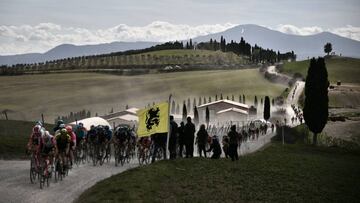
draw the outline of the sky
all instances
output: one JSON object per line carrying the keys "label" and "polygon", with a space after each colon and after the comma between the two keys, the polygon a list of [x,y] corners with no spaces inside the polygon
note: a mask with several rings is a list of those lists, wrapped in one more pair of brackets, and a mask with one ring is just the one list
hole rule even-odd
{"label": "sky", "polygon": [[240,24],[256,24],[286,33],[302,35],[316,34],[323,31],[327,31],[356,40],[360,40],[360,0],[248,0],[131,0],[127,1],[117,0],[0,0],[0,55],[16,54],[34,52],[44,52],[56,46],[65,43],[80,44],[89,44],[106,43],[114,41],[159,41],[180,40],[222,31]]}

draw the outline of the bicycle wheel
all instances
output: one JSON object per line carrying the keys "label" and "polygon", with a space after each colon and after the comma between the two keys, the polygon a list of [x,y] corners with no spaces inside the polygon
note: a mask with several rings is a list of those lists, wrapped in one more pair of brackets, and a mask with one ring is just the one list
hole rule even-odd
{"label": "bicycle wheel", "polygon": [[104,156],[105,152],[104,146],[102,145],[101,144],[99,151],[99,156],[98,157],[100,166],[102,166],[104,162],[105,158]]}
{"label": "bicycle wheel", "polygon": [[33,156],[32,156],[30,164],[30,180],[33,185],[35,183],[37,179],[37,174],[38,176],[36,169],[35,157]]}
{"label": "bicycle wheel", "polygon": [[98,147],[96,146],[94,146],[93,149],[92,156],[93,166],[96,166],[97,165],[98,157],[98,152],[97,154],[98,149],[97,151]]}
{"label": "bicycle wheel", "polygon": [[41,171],[42,175],[41,173],[40,178],[39,184],[40,182],[40,189],[43,189],[43,187],[45,183],[45,175],[43,174],[44,172],[42,168]]}
{"label": "bicycle wheel", "polygon": [[120,162],[122,166],[124,165],[125,161],[125,148],[123,147],[121,147],[120,154]]}

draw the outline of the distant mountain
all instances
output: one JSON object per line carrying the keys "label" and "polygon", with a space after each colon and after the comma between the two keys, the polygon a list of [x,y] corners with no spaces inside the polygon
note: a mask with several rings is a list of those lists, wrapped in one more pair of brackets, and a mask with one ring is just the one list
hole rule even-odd
{"label": "distant mountain", "polygon": [[108,43],[92,45],[78,45],[80,46],[69,44],[63,44],[56,47],[42,54],[40,53],[34,53],[4,56],[0,56],[0,65],[7,64],[9,65],[21,63],[32,63],[43,62],[51,60],[72,57],[92,55],[103,54],[122,51],[130,50],[141,49],[153,46],[160,43],[156,42],[111,42],[113,43]]}
{"label": "distant mountain", "polygon": [[[246,41],[252,45],[256,44],[264,48],[272,49],[275,51],[285,52],[293,50],[297,55],[297,59],[304,59],[309,57],[326,55],[323,50],[324,45],[328,42],[332,43],[333,51],[344,56],[360,58],[360,41],[358,41],[343,37],[327,32],[323,32],[318,34],[305,36],[287,34],[256,25],[248,24],[234,27],[222,32],[197,37],[192,40],[195,42],[209,41],[211,38],[220,41],[220,37],[224,36],[228,43],[231,40],[240,41],[242,36]],[[141,49],[150,47],[160,43],[161,42],[112,42],[112,43],[89,45],[83,45],[79,46],[68,44],[60,45],[43,54],[37,53],[22,54],[18,55],[0,56],[0,65],[5,64],[10,65],[20,63],[25,63],[44,62],[50,60],[80,56],[92,55],[123,51],[134,49]]]}
{"label": "distant mountain", "polygon": [[325,54],[323,50],[324,45],[328,42],[332,43],[333,51],[344,56],[360,58],[360,41],[358,41],[343,37],[327,32],[323,32],[318,34],[305,36],[287,34],[269,29],[258,25],[246,24],[248,25],[240,25],[219,33],[211,34],[204,36],[200,36],[193,39],[194,42],[209,41],[211,37],[219,42],[222,35],[227,40],[233,40],[240,41],[241,37],[252,45],[256,44],[264,48],[268,48],[277,51],[284,52],[293,50],[297,55],[298,59],[304,59],[308,57],[324,56]]}

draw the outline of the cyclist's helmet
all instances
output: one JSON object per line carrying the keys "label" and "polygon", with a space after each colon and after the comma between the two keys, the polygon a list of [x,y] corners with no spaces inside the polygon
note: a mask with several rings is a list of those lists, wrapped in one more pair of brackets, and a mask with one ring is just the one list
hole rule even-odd
{"label": "cyclist's helmet", "polygon": [[65,124],[60,124],[59,127],[60,129],[64,129],[65,128]]}
{"label": "cyclist's helmet", "polygon": [[43,126],[42,122],[41,121],[37,121],[36,124],[37,125]]}
{"label": "cyclist's helmet", "polygon": [[71,133],[72,131],[72,126],[68,125],[67,127],[66,125],[66,129],[68,133]]}
{"label": "cyclist's helmet", "polygon": [[67,134],[67,130],[64,128],[60,130],[61,135],[63,135]]}
{"label": "cyclist's helmet", "polygon": [[40,134],[41,130],[41,126],[39,125],[35,125],[33,128],[33,133]]}
{"label": "cyclist's helmet", "polygon": [[64,121],[62,120],[58,120],[57,122],[57,126],[58,125],[64,124]]}
{"label": "cyclist's helmet", "polygon": [[78,125],[81,127],[83,127],[83,123],[80,122]]}

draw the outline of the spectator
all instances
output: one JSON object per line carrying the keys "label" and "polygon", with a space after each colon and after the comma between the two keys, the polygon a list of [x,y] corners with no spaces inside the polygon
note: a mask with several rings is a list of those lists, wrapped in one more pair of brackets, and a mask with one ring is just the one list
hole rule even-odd
{"label": "spectator", "polygon": [[198,148],[199,156],[202,157],[202,152],[204,152],[205,159],[207,157],[206,152],[205,145],[206,147],[207,140],[209,136],[205,128],[205,126],[203,123],[200,127],[200,128],[197,134],[197,138],[196,141],[198,145]]}
{"label": "spectator", "polygon": [[229,134],[228,132],[229,142],[229,154],[232,160],[233,161],[238,160],[238,154],[237,150],[238,144],[238,140],[239,136],[237,132],[236,131],[236,127],[234,124],[233,126],[231,126]]}
{"label": "spectator", "polygon": [[187,117],[187,122],[184,128],[185,141],[186,145],[186,158],[193,157],[194,146],[194,142],[195,126],[191,121],[191,117]]}
{"label": "spectator", "polygon": [[175,159],[176,157],[176,144],[178,133],[178,126],[176,122],[175,123],[174,118],[171,114],[170,119],[170,131],[169,144],[168,148],[169,148],[170,155],[170,159]]}
{"label": "spectator", "polygon": [[179,152],[179,156],[182,157],[184,148],[185,146],[184,127],[185,129],[184,122],[182,122],[181,121],[180,126],[178,129],[178,136]]}
{"label": "spectator", "polygon": [[221,154],[221,149],[219,141],[216,135],[215,134],[212,138],[212,139],[209,150],[206,152],[208,152],[212,151],[213,153],[211,157],[211,159],[219,159]]}

